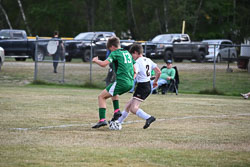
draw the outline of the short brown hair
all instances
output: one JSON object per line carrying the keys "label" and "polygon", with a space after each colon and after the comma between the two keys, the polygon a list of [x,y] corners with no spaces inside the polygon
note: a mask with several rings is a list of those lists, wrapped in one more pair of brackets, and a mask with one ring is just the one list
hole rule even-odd
{"label": "short brown hair", "polygon": [[113,46],[118,47],[120,46],[120,39],[117,37],[112,37],[108,39],[107,43],[107,47],[108,49]]}
{"label": "short brown hair", "polygon": [[143,54],[143,48],[141,44],[133,44],[130,48],[129,52],[132,54],[136,51],[138,54]]}
{"label": "short brown hair", "polygon": [[57,31],[54,31],[54,36],[57,35],[59,36],[59,31],[55,30]]}

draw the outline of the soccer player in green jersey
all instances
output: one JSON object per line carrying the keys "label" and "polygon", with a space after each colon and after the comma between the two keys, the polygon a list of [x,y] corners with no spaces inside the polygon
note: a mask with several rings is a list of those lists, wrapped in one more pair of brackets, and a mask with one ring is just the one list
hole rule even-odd
{"label": "soccer player in green jersey", "polygon": [[119,95],[121,95],[127,92],[133,87],[135,70],[134,66],[135,62],[132,57],[130,53],[126,50],[122,49],[120,46],[120,42],[119,38],[115,37],[111,37],[108,41],[107,43],[107,47],[111,52],[111,53],[107,59],[103,61],[99,60],[98,57],[94,57],[92,61],[102,67],[106,67],[109,63],[113,63],[113,67],[115,71],[116,75],[116,80],[105,88],[98,97],[99,109],[99,122],[91,128],[97,128],[108,125],[107,124],[106,119],[106,99],[107,99],[111,97],[113,102],[114,112],[114,114],[112,120],[116,120],[122,115],[119,108]]}

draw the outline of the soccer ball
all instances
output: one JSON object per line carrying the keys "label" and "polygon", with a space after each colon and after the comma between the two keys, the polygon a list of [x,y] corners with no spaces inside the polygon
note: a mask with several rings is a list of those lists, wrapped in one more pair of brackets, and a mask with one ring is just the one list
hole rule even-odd
{"label": "soccer ball", "polygon": [[109,124],[109,129],[112,130],[121,130],[122,128],[121,122],[120,124],[119,121],[115,120],[117,121],[110,121]]}

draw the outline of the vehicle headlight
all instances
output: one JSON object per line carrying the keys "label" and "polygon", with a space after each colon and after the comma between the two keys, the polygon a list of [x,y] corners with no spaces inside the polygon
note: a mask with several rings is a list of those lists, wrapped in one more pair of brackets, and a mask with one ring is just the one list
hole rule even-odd
{"label": "vehicle headlight", "polygon": [[157,44],[157,48],[161,49],[165,47],[164,46],[163,44]]}

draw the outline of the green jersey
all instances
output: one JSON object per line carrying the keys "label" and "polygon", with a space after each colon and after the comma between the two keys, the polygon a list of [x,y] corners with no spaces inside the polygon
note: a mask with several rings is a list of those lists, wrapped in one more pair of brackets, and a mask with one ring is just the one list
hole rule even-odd
{"label": "green jersey", "polygon": [[168,81],[166,82],[170,82],[167,80],[167,77],[172,77],[170,78],[174,79],[175,75],[176,72],[174,68],[169,69],[167,68],[163,68],[161,72],[163,73],[160,75],[161,80],[162,79],[164,79]]}
{"label": "green jersey", "polygon": [[111,53],[107,59],[110,63],[113,63],[113,68],[116,74],[116,81],[119,82],[121,81],[122,82],[130,83],[133,79],[134,75],[133,64],[135,64],[135,62],[132,57],[132,56],[128,51],[121,48],[116,50],[111,52]]}

